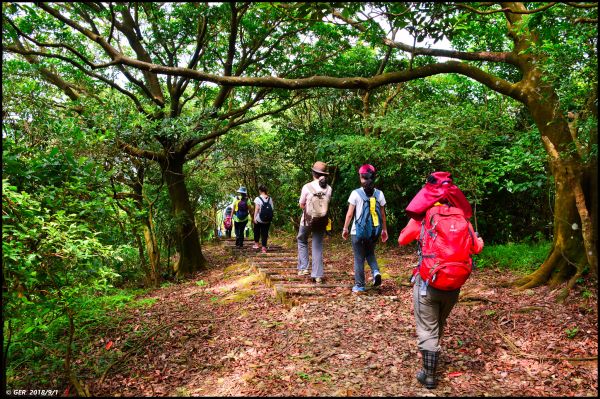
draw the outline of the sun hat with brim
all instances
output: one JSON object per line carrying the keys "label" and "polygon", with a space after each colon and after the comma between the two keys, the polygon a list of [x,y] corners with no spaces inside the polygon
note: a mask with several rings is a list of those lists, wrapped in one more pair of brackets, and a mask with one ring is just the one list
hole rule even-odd
{"label": "sun hat with brim", "polygon": [[247,190],[246,187],[242,186],[237,190],[237,193],[246,194],[247,194]]}
{"label": "sun hat with brim", "polygon": [[321,174],[326,175],[330,174],[327,171],[327,166],[324,162],[318,161],[314,163],[312,167],[312,171]]}

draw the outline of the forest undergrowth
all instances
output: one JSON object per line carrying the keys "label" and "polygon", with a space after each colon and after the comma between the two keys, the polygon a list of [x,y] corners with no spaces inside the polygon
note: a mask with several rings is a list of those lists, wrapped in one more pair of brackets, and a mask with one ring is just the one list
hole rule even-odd
{"label": "forest undergrowth", "polygon": [[[520,291],[505,286],[519,275],[515,272],[490,266],[475,271],[462,290],[460,300],[449,318],[443,342],[438,388],[429,391],[418,384],[414,376],[420,364],[416,342],[409,275],[415,260],[412,248],[399,248],[391,241],[377,249],[384,280],[381,289],[366,295],[323,293],[289,309],[273,300],[272,289],[264,285],[242,258],[235,258],[220,244],[204,246],[211,267],[188,281],[167,286],[145,294],[143,298],[156,300],[150,307],[132,309],[119,325],[105,331],[99,331],[93,356],[104,375],[89,375],[85,383],[94,396],[598,396],[598,342],[597,287],[577,285],[566,304],[555,304],[557,292],[544,287]],[[349,243],[330,237],[325,244],[325,262],[352,271],[352,251]],[[294,249],[294,243],[290,238],[284,244]]]}

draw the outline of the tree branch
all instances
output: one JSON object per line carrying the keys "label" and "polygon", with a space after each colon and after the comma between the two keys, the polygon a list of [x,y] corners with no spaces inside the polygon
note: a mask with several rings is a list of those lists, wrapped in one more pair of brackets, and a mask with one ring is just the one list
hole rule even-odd
{"label": "tree branch", "polygon": [[463,4],[459,4],[461,3],[456,4],[456,8],[464,9],[481,15],[487,15],[502,12],[506,12],[516,14],[532,14],[546,10],[557,4],[557,2],[551,2],[546,5],[532,10],[513,10],[509,8],[504,8],[493,10],[482,11],[470,6]]}
{"label": "tree branch", "polygon": [[216,138],[215,138],[208,141],[196,150],[187,156],[186,157],[186,161],[193,160],[209,148],[216,142]]}
{"label": "tree branch", "polygon": [[[138,26],[128,10],[123,9],[121,12],[123,19],[123,24],[115,20],[115,25],[125,36],[139,59],[146,62],[151,62],[151,59],[148,53],[142,45],[138,37],[137,31],[139,31],[139,26]],[[164,106],[164,98],[158,77],[154,74],[148,71],[144,75],[148,84],[149,89],[152,95],[152,99],[160,106]]]}
{"label": "tree branch", "polygon": [[[87,75],[101,81],[120,92],[128,97],[134,102],[136,109],[145,115],[150,115],[150,113],[145,110],[139,100],[130,92],[122,88],[111,80],[100,75],[87,70],[82,65],[67,57],[55,54],[29,50],[21,49],[11,46],[3,46],[5,50],[23,55],[28,62],[39,65],[39,61],[33,56],[38,56],[50,58],[56,58],[71,64]],[[39,72],[50,82],[54,84],[62,90],[74,101],[79,99],[79,95],[73,96],[72,88],[77,86],[65,81],[57,75],[47,69],[42,67]]]}
{"label": "tree branch", "polygon": [[[397,48],[415,55],[421,55],[452,58],[464,60],[479,61],[502,62],[517,65],[516,57],[510,52],[465,52],[453,50],[434,49],[430,48],[417,47],[385,38],[381,39],[385,45],[393,48]],[[363,33],[367,31],[367,28],[357,22],[345,17],[339,12],[335,10],[331,13],[336,18],[340,19]]]}
{"label": "tree branch", "polygon": [[135,157],[144,158],[161,163],[166,161],[165,156],[161,153],[153,151],[141,149],[134,146],[126,143],[118,138],[117,141],[117,147],[121,149],[126,153]]}
{"label": "tree branch", "polygon": [[[40,65],[39,72],[45,80],[59,88],[62,91],[73,101],[79,100],[80,94],[73,90],[74,85],[64,80],[57,74],[51,71],[47,68],[41,66],[39,61],[35,55],[45,55],[45,53],[32,52],[27,50],[19,40],[17,40],[14,46],[3,46],[3,50],[6,50],[23,55],[30,64]],[[80,107],[76,108],[76,112],[81,113],[82,109]]]}

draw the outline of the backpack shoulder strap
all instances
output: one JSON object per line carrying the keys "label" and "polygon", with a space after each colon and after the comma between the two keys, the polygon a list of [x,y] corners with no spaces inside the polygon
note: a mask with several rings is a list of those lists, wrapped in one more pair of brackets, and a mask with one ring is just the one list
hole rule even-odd
{"label": "backpack shoulder strap", "polygon": [[381,191],[377,189],[374,189],[374,193],[373,195],[379,203],[380,195]]}
{"label": "backpack shoulder strap", "polygon": [[312,182],[307,184],[307,189],[312,195],[316,194],[316,191],[312,185]]}
{"label": "backpack shoulder strap", "polygon": [[365,202],[369,202],[369,200],[365,193],[363,189],[359,188],[357,189],[355,189],[355,190],[361,199]]}

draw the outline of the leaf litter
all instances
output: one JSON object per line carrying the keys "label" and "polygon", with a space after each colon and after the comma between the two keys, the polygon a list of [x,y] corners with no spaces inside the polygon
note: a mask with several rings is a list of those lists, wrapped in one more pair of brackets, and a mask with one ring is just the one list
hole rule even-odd
{"label": "leaf litter", "polygon": [[[597,286],[576,286],[564,304],[555,304],[557,292],[545,287],[522,291],[506,287],[517,275],[505,270],[490,269],[476,270],[461,291],[461,298],[448,319],[438,371],[439,385],[430,391],[419,385],[414,376],[420,365],[412,309],[412,288],[406,284],[416,258],[412,249],[381,245],[377,253],[385,277],[379,290],[356,296],[343,287],[319,291],[319,295],[303,297],[299,304],[289,309],[276,301],[271,289],[254,277],[252,269],[218,245],[206,245],[205,255],[212,266],[187,282],[159,289],[145,296],[158,299],[149,310],[132,310],[128,324],[133,328],[118,339],[112,337],[111,351],[118,350],[125,359],[107,371],[105,379],[91,378],[87,382],[93,395],[100,396],[598,396],[598,335]],[[350,244],[329,238],[325,248],[325,263],[338,270],[353,271],[353,259]],[[106,341],[101,341],[96,354],[99,364],[106,366]],[[206,284],[195,284],[201,278]]]}

